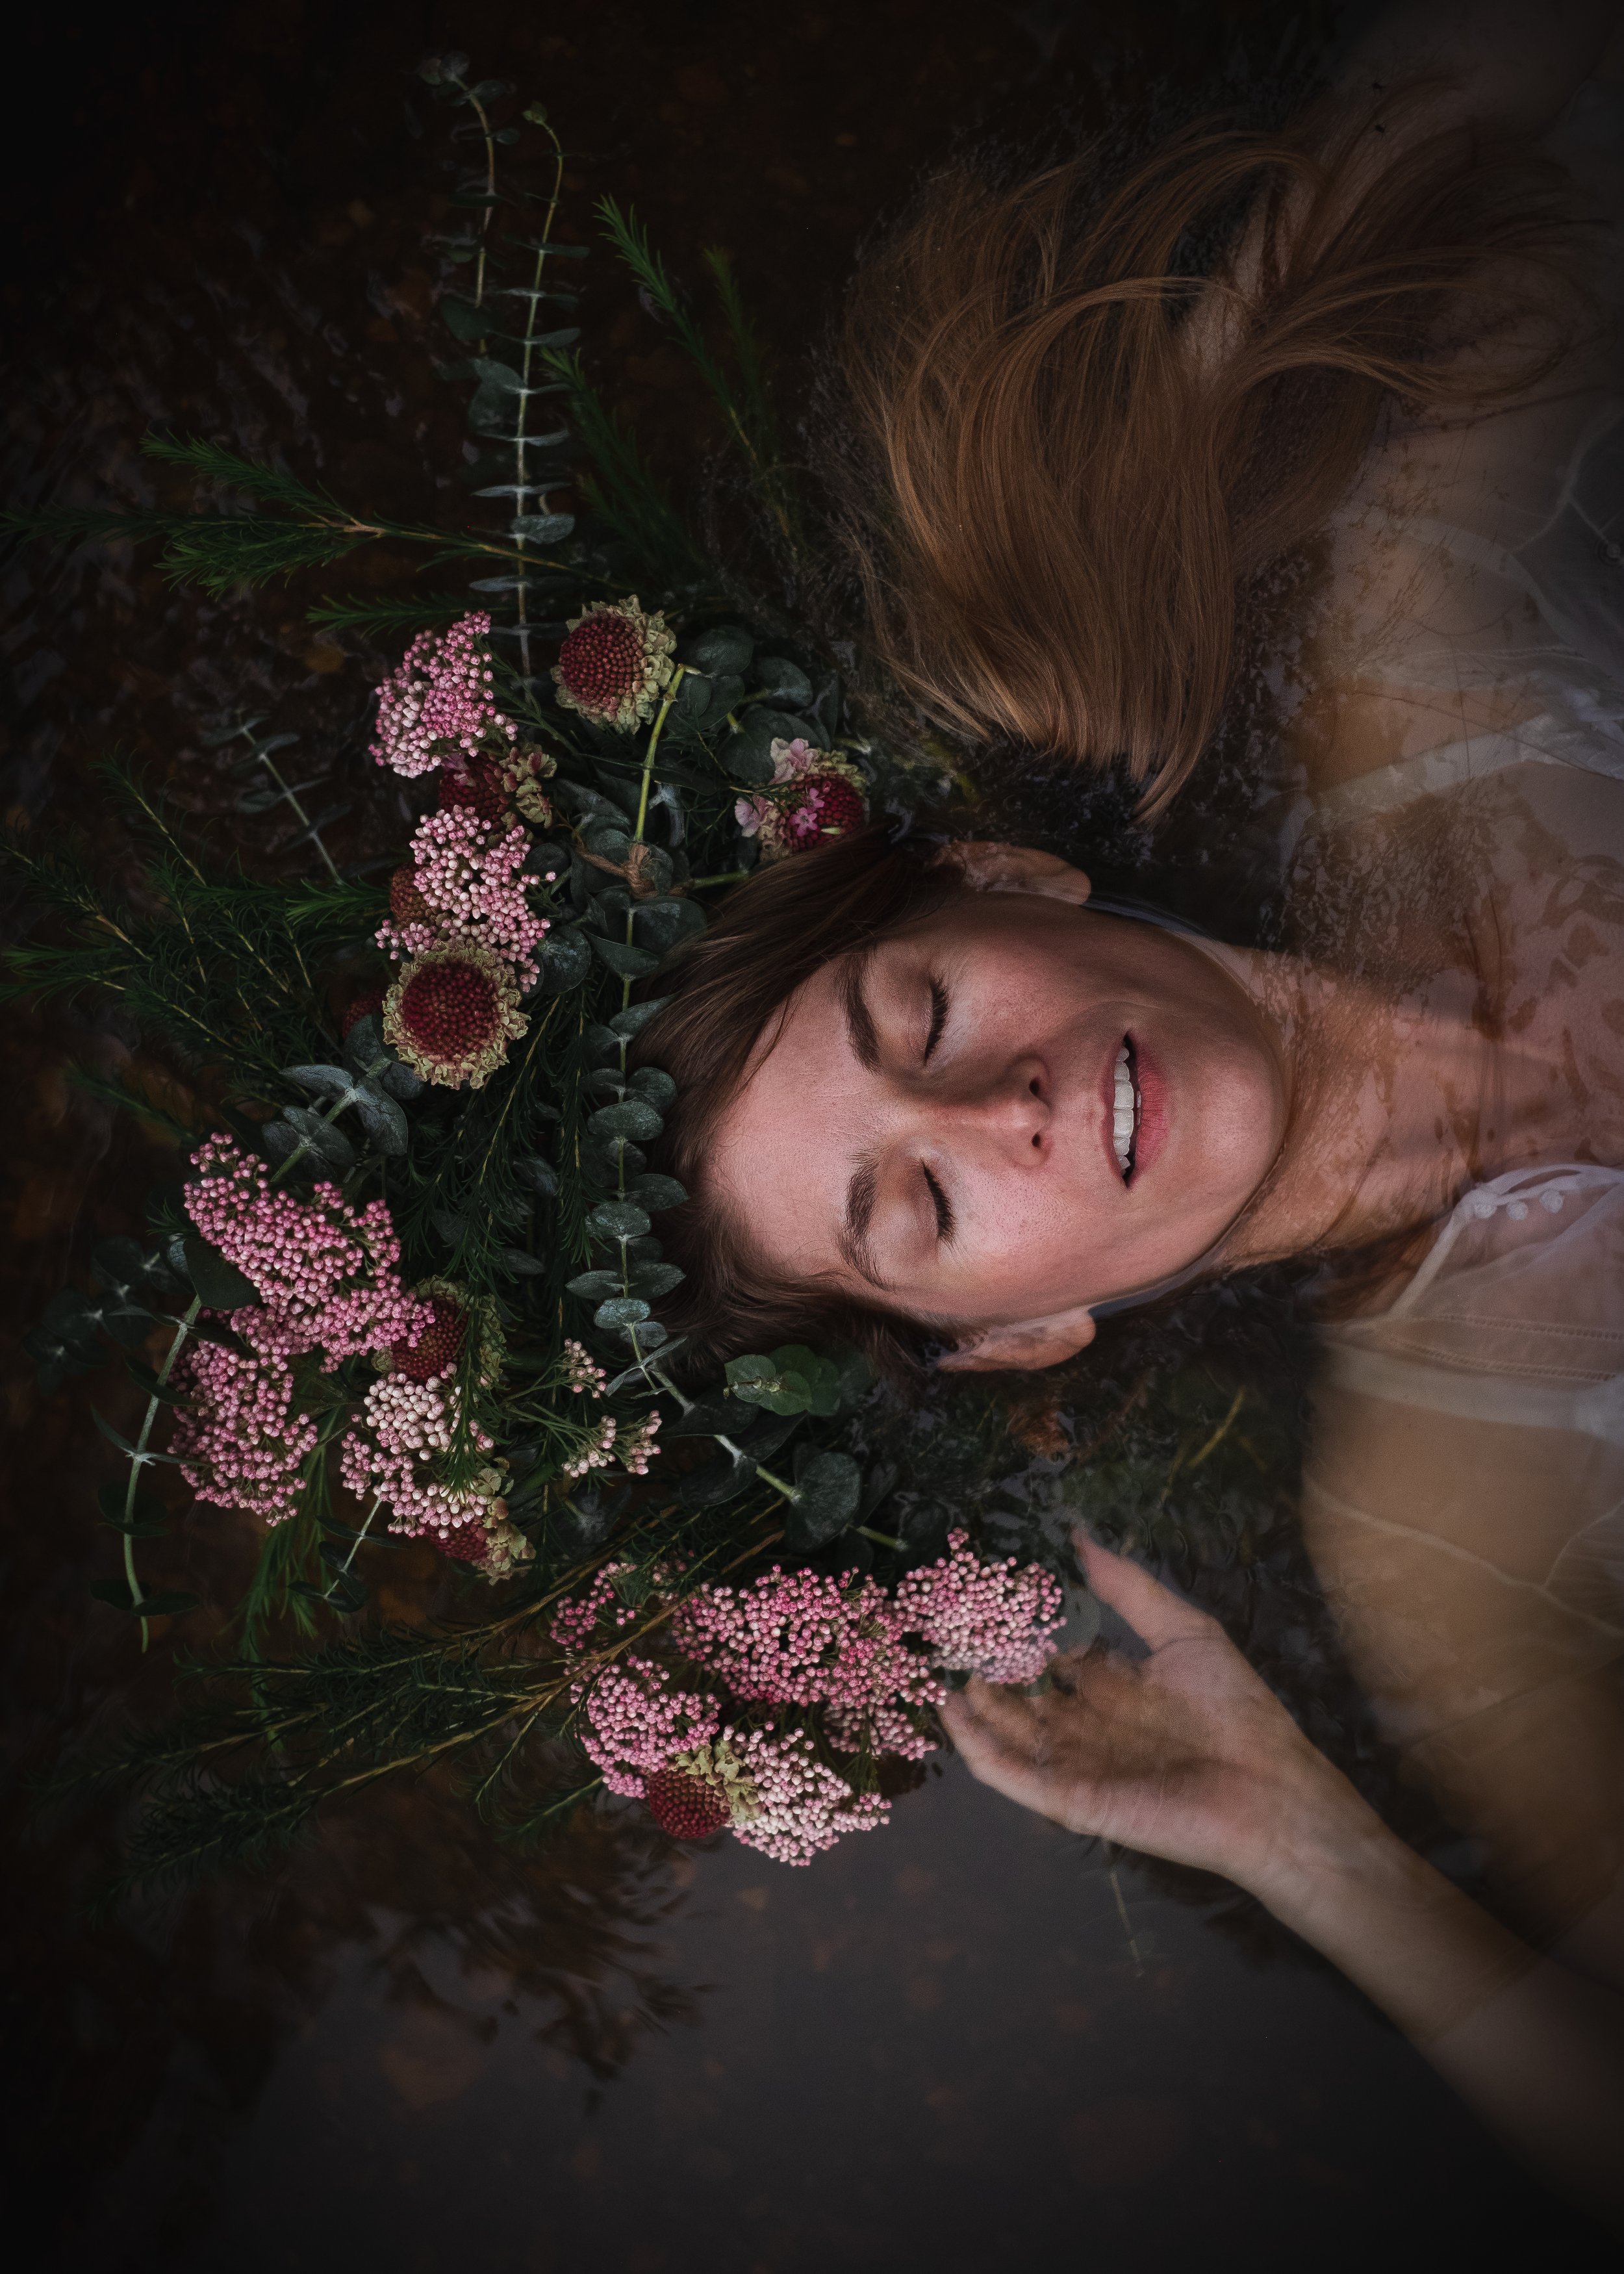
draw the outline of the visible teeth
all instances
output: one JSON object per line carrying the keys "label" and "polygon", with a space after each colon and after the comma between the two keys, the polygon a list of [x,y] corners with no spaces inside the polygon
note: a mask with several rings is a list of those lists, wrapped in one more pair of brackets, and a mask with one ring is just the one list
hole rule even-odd
{"label": "visible teeth", "polygon": [[1120,1170],[1125,1179],[1131,1167],[1136,1117],[1136,1095],[1130,1067],[1130,1055],[1125,1041],[1116,1057],[1114,1073],[1113,1123],[1113,1145]]}

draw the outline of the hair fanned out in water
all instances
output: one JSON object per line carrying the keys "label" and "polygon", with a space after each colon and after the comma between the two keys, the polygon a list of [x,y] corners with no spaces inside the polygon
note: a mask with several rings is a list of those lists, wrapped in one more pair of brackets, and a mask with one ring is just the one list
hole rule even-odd
{"label": "hair fanned out in water", "polygon": [[[1324,119],[1285,138],[1195,126],[1165,142],[1109,192],[1086,156],[1004,190],[959,167],[931,182],[910,220],[861,269],[850,301],[843,354],[848,447],[839,511],[880,658],[929,714],[972,738],[1002,737],[1076,762],[1124,763],[1154,815],[1187,778],[1216,729],[1234,672],[1248,587],[1320,526],[1350,487],[1387,405],[1417,416],[1477,406],[1537,377],[1555,357],[1460,351],[1510,326],[1537,269],[1551,267],[1572,224],[1560,169],[1463,127],[1419,132],[1426,87],[1410,87],[1329,132]],[[1250,202],[1251,220],[1211,278],[1191,276],[1186,248],[1218,219]]]}
{"label": "hair fanned out in water", "polygon": [[[1558,360],[1561,345],[1530,349],[1516,320],[1561,260],[1574,225],[1560,169],[1467,129],[1417,132],[1425,88],[1411,87],[1342,126],[1279,138],[1197,126],[1166,142],[1108,192],[1086,158],[1002,190],[960,169],[937,177],[910,220],[861,269],[851,298],[844,358],[849,445],[838,504],[881,659],[924,708],[950,727],[1086,764],[1126,765],[1149,816],[1165,806],[1211,742],[1236,675],[1249,591],[1322,524],[1350,489],[1383,412],[1462,416],[1534,380]],[[689,1276],[665,1318],[713,1355],[817,1332],[850,1335],[892,1369],[906,1368],[920,1332],[829,1285],[786,1285],[766,1269],[708,1167],[715,1128],[797,988],[827,960],[866,951],[964,887],[954,871],[876,829],[778,863],[733,894],[707,935],[682,950],[652,985],[671,1000],[639,1038],[635,1055],[668,1070],[679,1086],[661,1156],[693,1196],[672,1220],[675,1257]],[[1188,248],[1227,213],[1250,209],[1234,252],[1209,279],[1189,275]]]}

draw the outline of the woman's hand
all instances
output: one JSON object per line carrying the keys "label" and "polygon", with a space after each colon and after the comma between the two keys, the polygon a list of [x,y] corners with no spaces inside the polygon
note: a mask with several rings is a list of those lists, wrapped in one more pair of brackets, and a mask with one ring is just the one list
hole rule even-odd
{"label": "woman's hand", "polygon": [[1285,1866],[1322,1842],[1327,1828],[1368,1812],[1352,1788],[1312,1746],[1214,1619],[1184,1602],[1147,1572],[1079,1535],[1077,1541],[1091,1589],[1149,1645],[1150,1656],[1137,1661],[1101,1649],[1054,1661],[1055,1688],[1033,1697],[976,1679],[944,1706],[941,1718],[976,1778],[1056,1822],[1165,1859],[1221,1873],[1261,1894]]}

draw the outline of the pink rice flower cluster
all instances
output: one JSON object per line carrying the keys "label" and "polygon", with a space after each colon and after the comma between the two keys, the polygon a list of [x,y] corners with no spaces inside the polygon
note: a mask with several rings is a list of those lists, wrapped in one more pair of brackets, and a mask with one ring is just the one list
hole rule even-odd
{"label": "pink rice flower cluster", "polygon": [[[819,1752],[808,1730],[722,1721],[711,1684],[737,1707],[765,1706],[813,1716],[837,1752],[920,1758],[935,1748],[924,1712],[946,1696],[945,1671],[974,1670],[1000,1682],[1031,1681],[1041,1671],[1064,1611],[1059,1582],[1036,1566],[981,1563],[958,1530],[943,1561],[906,1576],[893,1596],[870,1578],[774,1569],[743,1587],[703,1586],[673,1606],[665,1629],[673,1647],[698,1671],[702,1687],[682,1686],[658,1662],[635,1657],[575,1687],[585,1746],[612,1790],[654,1800],[658,1820],[687,1837],[727,1823],[740,1840],[781,1862],[803,1863],[844,1834],[885,1820],[889,1805],[876,1795],[859,1793]],[[637,1615],[621,1600],[616,1579],[627,1566],[609,1565],[553,1615],[553,1640],[569,1657],[612,1644]],[[680,1575],[670,1570],[655,1574],[657,1589],[673,1590]]]}
{"label": "pink rice flower cluster", "polygon": [[618,1562],[602,1566],[583,1594],[565,1599],[556,1612],[549,1628],[555,1645],[568,1654],[576,1655],[591,1646],[602,1622],[607,1621],[612,1629],[624,1629],[635,1616],[635,1609],[621,1600],[614,1581],[629,1566]]}
{"label": "pink rice flower cluster", "polygon": [[469,614],[443,632],[425,631],[416,636],[401,664],[379,689],[376,742],[370,748],[374,759],[406,777],[416,777],[438,766],[446,757],[472,758],[492,735],[515,741],[517,728],[496,706],[492,693],[493,675],[488,645],[492,621],[486,613]]}
{"label": "pink rice flower cluster", "polygon": [[651,1460],[658,1450],[655,1442],[660,1427],[661,1418],[658,1411],[651,1411],[643,1421],[620,1439],[617,1450],[620,1462],[628,1473],[635,1476],[646,1475]]}
{"label": "pink rice flower cluster", "polygon": [[414,1344],[432,1315],[404,1289],[396,1273],[401,1250],[386,1204],[379,1199],[357,1214],[331,1183],[320,1184],[308,1201],[273,1188],[264,1163],[242,1151],[230,1137],[218,1133],[192,1157],[202,1180],[186,1186],[185,1207],[199,1231],[252,1283],[266,1308],[304,1352],[321,1346],[328,1365],[399,1342]]}
{"label": "pink rice flower cluster", "polygon": [[833,1848],[845,1834],[877,1828],[889,1820],[890,1803],[878,1794],[857,1794],[835,1770],[818,1759],[811,1741],[804,1736],[765,1729],[733,1736],[741,1781],[749,1795],[749,1813],[735,1812],[732,1826],[736,1839],[771,1860],[793,1865],[808,1865],[816,1853]]}
{"label": "pink rice flower cluster", "polygon": [[571,1457],[563,1464],[561,1474],[573,1480],[578,1480],[596,1469],[606,1468],[610,1465],[618,1432],[618,1424],[614,1415],[605,1415],[597,1425],[595,1434],[585,1437]]}
{"label": "pink rice flower cluster", "polygon": [[674,1687],[669,1670],[653,1661],[632,1654],[598,1676],[586,1694],[580,1729],[582,1747],[602,1771],[606,1788],[631,1798],[644,1796],[644,1775],[717,1736],[721,1727],[721,1709],[713,1698]]}
{"label": "pink rice flower cluster", "polygon": [[398,1281],[399,1243],[381,1200],[357,1214],[335,1186],[321,1184],[308,1202],[273,1188],[263,1163],[243,1153],[230,1138],[217,1134],[192,1157],[203,1180],[187,1186],[186,1208],[199,1231],[252,1282],[262,1301],[230,1313],[230,1323],[248,1353],[205,1340],[195,1341],[177,1367],[176,1387],[187,1400],[177,1418],[171,1447],[192,1490],[217,1505],[246,1508],[273,1525],[294,1511],[304,1462],[318,1441],[312,1417],[295,1411],[297,1362],[319,1352],[323,1369],[365,1352],[414,1344],[433,1317]]}
{"label": "pink rice flower cluster", "polygon": [[563,1354],[568,1385],[574,1391],[598,1396],[607,1381],[606,1370],[596,1363],[583,1344],[575,1338],[565,1340]]}
{"label": "pink rice flower cluster", "polygon": [[786,1572],[776,1567],[743,1588],[703,1587],[679,1606],[669,1623],[673,1644],[716,1678],[740,1701],[823,1708],[823,1722],[832,1742],[844,1751],[869,1751],[917,1759],[934,1748],[923,1724],[923,1709],[938,1703],[946,1691],[922,1655],[908,1646],[897,1602],[871,1578],[818,1574],[805,1569]]}
{"label": "pink rice flower cluster", "polygon": [[1037,1680],[1049,1659],[1054,1636],[1064,1622],[1064,1592],[1056,1577],[1038,1565],[1020,1565],[1013,1556],[999,1563],[985,1563],[972,1552],[966,1532],[959,1529],[950,1534],[948,1558],[906,1575],[898,1587],[895,1608],[903,1630],[919,1635],[933,1668],[976,1674],[995,1683],[1021,1683]]}
{"label": "pink rice flower cluster", "polygon": [[313,1417],[295,1411],[293,1359],[304,1350],[304,1339],[267,1311],[250,1307],[233,1314],[236,1331],[251,1346],[249,1355],[205,1339],[193,1344],[177,1371],[189,1401],[177,1414],[170,1446],[187,1485],[215,1506],[244,1509],[273,1526],[295,1512],[302,1486],[304,1464],[319,1442]]}
{"label": "pink rice flower cluster", "polygon": [[404,889],[391,893],[397,914],[380,926],[376,941],[396,961],[453,940],[472,941],[513,966],[524,988],[534,987],[540,973],[534,952],[551,926],[530,909],[522,870],[531,840],[523,825],[501,830],[467,808],[447,807],[425,816],[416,826],[411,848],[413,867]]}
{"label": "pink rice flower cluster", "polygon": [[[505,1504],[500,1503],[503,1472],[493,1465],[481,1471],[469,1487],[455,1490],[435,1479],[432,1465],[449,1450],[459,1414],[460,1389],[454,1380],[443,1376],[422,1382],[397,1371],[380,1377],[366,1392],[360,1428],[350,1430],[341,1446],[340,1472],[343,1485],[358,1498],[376,1496],[389,1509],[389,1532],[407,1536],[447,1535],[470,1523],[483,1524],[491,1510],[505,1518]],[[493,1450],[493,1440],[476,1427],[471,1434],[482,1452]]]}

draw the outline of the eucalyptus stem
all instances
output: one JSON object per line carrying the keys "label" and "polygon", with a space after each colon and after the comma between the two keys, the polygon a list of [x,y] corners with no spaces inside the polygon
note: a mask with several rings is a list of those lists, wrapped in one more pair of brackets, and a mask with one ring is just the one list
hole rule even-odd
{"label": "eucalyptus stem", "polygon": [[342,880],[317,826],[312,823],[293,787],[287,784],[273,761],[261,751],[259,761],[269,773],[324,863],[334,883],[342,884]]}
{"label": "eucalyptus stem", "polygon": [[[525,511],[530,495],[526,455],[528,407],[543,273],[562,188],[563,157],[561,146],[550,123],[544,118],[531,122],[541,124],[554,147],[553,183],[537,250],[524,328],[520,391],[516,403],[515,447],[515,519]],[[519,644],[521,674],[528,686],[530,676],[530,631],[524,537],[517,537],[518,559],[515,600]],[[546,512],[548,492],[537,491],[537,511]]]}
{"label": "eucalyptus stem", "polygon": [[[138,1607],[146,1598],[136,1570],[132,1534],[140,1471],[147,1460],[147,1448],[162,1401],[157,1392],[162,1389],[202,1306],[201,1297],[195,1297],[186,1312],[176,1323],[176,1333],[155,1378],[156,1389],[150,1397],[132,1454],[124,1505],[124,1571],[132,1607]],[[149,1622],[144,1615],[140,1621],[142,1653],[147,1650],[150,1633]]]}

